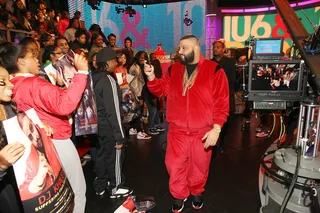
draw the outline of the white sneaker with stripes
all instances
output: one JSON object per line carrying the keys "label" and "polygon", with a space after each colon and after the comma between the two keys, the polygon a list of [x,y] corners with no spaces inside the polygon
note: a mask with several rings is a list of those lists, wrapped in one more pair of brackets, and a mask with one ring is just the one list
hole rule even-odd
{"label": "white sneaker with stripes", "polygon": [[110,197],[111,199],[120,198],[126,197],[130,195],[131,193],[132,195],[133,190],[127,187],[119,187],[116,191],[111,194]]}

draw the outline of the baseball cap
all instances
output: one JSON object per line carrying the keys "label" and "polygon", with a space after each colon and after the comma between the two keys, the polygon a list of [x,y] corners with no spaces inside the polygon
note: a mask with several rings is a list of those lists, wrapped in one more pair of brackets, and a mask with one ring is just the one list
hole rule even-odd
{"label": "baseball cap", "polygon": [[104,62],[111,60],[116,59],[117,54],[116,53],[111,47],[105,47],[103,48],[97,53],[96,58],[97,63]]}

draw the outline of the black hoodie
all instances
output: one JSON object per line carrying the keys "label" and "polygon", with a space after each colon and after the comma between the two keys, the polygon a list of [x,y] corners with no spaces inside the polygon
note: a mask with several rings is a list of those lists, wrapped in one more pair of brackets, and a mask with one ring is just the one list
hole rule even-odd
{"label": "black hoodie", "polygon": [[93,82],[93,86],[96,99],[97,112],[98,116],[98,135],[100,131],[106,131],[110,130],[117,145],[124,143],[125,138],[124,133],[121,122],[122,113],[121,104],[121,91],[119,86],[109,72],[105,71],[94,71],[92,74]]}

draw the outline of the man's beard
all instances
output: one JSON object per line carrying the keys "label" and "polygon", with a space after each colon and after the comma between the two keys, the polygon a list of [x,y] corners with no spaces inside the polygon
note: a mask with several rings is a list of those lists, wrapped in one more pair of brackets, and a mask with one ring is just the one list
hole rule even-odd
{"label": "man's beard", "polygon": [[223,53],[219,52],[221,53],[217,52],[215,52],[213,53],[214,57],[222,57],[223,55]]}
{"label": "man's beard", "polygon": [[181,54],[179,58],[181,63],[182,64],[184,65],[192,63],[194,60],[195,55],[194,57],[194,51],[191,52],[191,53],[184,55],[185,54]]}

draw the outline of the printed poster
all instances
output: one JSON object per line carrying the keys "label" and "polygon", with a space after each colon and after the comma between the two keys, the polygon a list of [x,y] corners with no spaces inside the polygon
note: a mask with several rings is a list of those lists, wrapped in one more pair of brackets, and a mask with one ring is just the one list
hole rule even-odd
{"label": "printed poster", "polygon": [[[94,95],[91,75],[88,75],[88,79],[86,88],[83,94],[83,96],[76,111],[74,115],[75,129],[75,134],[76,136],[92,134],[97,134],[97,116],[95,99]],[[57,72],[61,76],[66,88],[70,86],[72,79],[77,72],[76,68],[74,66],[74,54],[71,50],[67,54],[62,57],[53,65]]]}
{"label": "printed poster", "polygon": [[19,113],[14,117],[7,120],[3,121],[4,128],[7,136],[8,143],[19,142],[25,146],[25,153],[13,166],[14,171],[24,211],[29,213],[34,212],[45,213],[50,212],[54,213],[59,212],[72,212],[74,203],[74,194],[64,171],[62,167],[58,156],[51,140],[46,134],[42,124],[33,108],[23,113]]}

